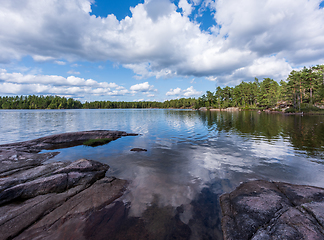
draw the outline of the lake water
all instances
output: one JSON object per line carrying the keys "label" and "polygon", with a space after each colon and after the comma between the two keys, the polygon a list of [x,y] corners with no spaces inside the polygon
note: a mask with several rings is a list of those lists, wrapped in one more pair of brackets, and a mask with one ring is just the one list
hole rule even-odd
{"label": "lake water", "polygon": [[[105,145],[93,148],[82,146],[58,150],[62,152],[50,161],[71,161],[83,158],[93,159],[107,164],[111,167],[106,175],[131,180],[128,191],[122,200],[129,205],[128,219],[144,219],[147,223],[145,227],[156,234],[156,239],[222,239],[220,223],[221,214],[218,201],[221,194],[235,189],[241,182],[256,179],[263,179],[324,187],[324,116],[286,116],[279,114],[272,114],[252,112],[204,112],[185,110],[130,109],[112,110],[0,110],[0,144],[27,140],[58,133],[100,129],[125,131],[141,134],[135,137],[124,137]],[[130,152],[133,147],[146,148],[148,152]],[[128,229],[136,223],[125,220]]]}

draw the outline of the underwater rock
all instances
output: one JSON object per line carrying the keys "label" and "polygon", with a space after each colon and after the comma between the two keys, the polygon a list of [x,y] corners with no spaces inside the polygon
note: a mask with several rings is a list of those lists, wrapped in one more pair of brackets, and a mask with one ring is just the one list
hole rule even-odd
{"label": "underwater rock", "polygon": [[147,149],[139,148],[133,148],[129,151],[141,152],[142,151],[147,151]]}

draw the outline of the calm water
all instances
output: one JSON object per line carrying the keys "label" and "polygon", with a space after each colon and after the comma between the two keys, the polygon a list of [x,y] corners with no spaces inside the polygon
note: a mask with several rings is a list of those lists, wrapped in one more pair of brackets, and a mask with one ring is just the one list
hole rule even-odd
{"label": "calm water", "polygon": [[[204,112],[180,110],[153,110],[72,110],[0,111],[0,144],[27,140],[57,133],[99,129],[118,130],[142,134],[135,137],[123,137],[106,145],[93,148],[81,146],[59,150],[61,153],[50,161],[72,161],[81,158],[93,159],[111,165],[107,175],[131,180],[129,190],[122,201],[129,203],[129,218],[137,219],[140,217],[152,224],[146,226],[151,232],[155,231],[159,239],[177,238],[186,239],[221,239],[219,197],[222,193],[230,191],[244,181],[255,179],[263,179],[324,187],[324,116],[285,116],[278,114],[271,114],[251,112]],[[132,147],[146,148],[148,152],[129,152]],[[173,224],[178,227],[169,227]]]}

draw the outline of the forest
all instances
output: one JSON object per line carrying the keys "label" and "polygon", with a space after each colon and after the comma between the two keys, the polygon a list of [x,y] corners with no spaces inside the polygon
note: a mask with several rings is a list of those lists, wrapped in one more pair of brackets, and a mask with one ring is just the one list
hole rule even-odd
{"label": "forest", "polygon": [[261,81],[256,78],[250,82],[242,82],[234,87],[227,86],[223,88],[217,87],[214,92],[210,91],[198,98],[184,98],[169,100],[163,102],[147,101],[135,102],[113,101],[97,101],[81,103],[81,102],[72,98],[68,98],[57,96],[38,96],[34,95],[24,96],[8,96],[0,97],[0,109],[94,109],[133,108],[191,108],[198,109],[202,107],[211,108],[219,108],[238,107],[242,109],[262,109],[284,107],[290,107],[287,111],[294,112],[303,111],[305,112],[318,110],[317,105],[324,105],[324,65],[318,65],[307,68],[305,67],[299,71],[293,70],[285,81],[281,80],[279,83],[269,78],[265,78]]}
{"label": "forest", "polygon": [[100,101],[86,102],[82,104],[81,102],[72,98],[68,98],[57,96],[42,96],[31,95],[27,96],[10,96],[0,97],[0,109],[83,109],[101,109],[124,108],[192,108],[195,104],[197,100],[194,98],[183,98],[174,100],[170,100],[162,102],[150,102],[146,101],[138,102],[127,102],[121,101],[117,102],[109,101]]}
{"label": "forest", "polygon": [[310,109],[315,110],[314,105],[320,104],[324,104],[324,77],[323,75],[324,65],[318,65],[308,68],[305,67],[299,71],[293,70],[289,75],[286,81],[281,80],[279,84],[272,79],[266,78],[260,81],[256,78],[253,82],[242,82],[238,85],[234,87],[227,87],[223,88],[217,87],[215,92],[208,91],[197,100],[197,105],[206,107],[217,108],[237,107],[245,109],[258,109],[273,108],[277,106],[291,106],[291,111],[297,111]]}

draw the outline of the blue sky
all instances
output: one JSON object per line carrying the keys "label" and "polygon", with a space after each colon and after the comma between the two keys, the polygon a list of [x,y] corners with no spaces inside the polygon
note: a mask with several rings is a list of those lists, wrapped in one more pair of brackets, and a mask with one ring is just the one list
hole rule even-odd
{"label": "blue sky", "polygon": [[0,9],[0,95],[57,95],[76,98],[82,101],[107,100],[116,101],[163,100],[185,97],[199,97],[208,90],[213,91],[216,86],[234,86],[242,81],[251,81],[256,77],[260,78],[269,77],[278,81],[285,80],[291,70],[324,63],[324,2],[317,0],[287,0],[283,2],[278,0],[141,0],[112,1],[72,0],[3,0]]}

